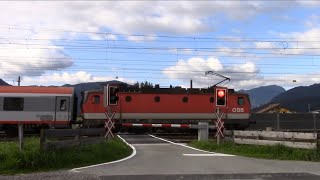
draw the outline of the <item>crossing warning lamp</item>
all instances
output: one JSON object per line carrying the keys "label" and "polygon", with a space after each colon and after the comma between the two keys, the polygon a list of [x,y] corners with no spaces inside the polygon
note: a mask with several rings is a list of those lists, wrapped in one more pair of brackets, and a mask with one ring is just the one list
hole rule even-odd
{"label": "crossing warning lamp", "polygon": [[109,100],[108,104],[111,105],[117,105],[119,99],[118,95],[119,89],[117,86],[109,86],[108,84],[108,100]]}
{"label": "crossing warning lamp", "polygon": [[217,88],[216,91],[216,106],[226,106],[226,102],[227,98],[226,100],[227,93],[227,89],[221,89]]}

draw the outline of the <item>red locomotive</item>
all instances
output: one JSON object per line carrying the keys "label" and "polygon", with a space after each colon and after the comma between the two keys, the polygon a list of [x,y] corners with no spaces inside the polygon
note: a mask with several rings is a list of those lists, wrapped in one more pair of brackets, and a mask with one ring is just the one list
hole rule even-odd
{"label": "red locomotive", "polygon": [[199,122],[207,121],[211,123],[217,118],[215,113],[218,107],[220,111],[225,113],[223,118],[225,122],[225,127],[235,129],[244,129],[249,126],[250,120],[249,121],[251,107],[249,98],[247,94],[236,92],[232,89],[228,89],[224,87],[214,86],[206,89],[173,87],[167,88],[160,88],[158,84],[153,88],[147,88],[127,87],[119,85],[106,85],[103,90],[85,91],[82,104],[82,112],[84,120],[84,124],[102,124],[107,117],[105,113],[111,113],[115,112],[113,119],[118,128],[122,123],[137,123],[141,124],[146,123],[171,124],[191,124]]}
{"label": "red locomotive", "polygon": [[[158,84],[154,87],[142,88],[124,85],[106,85],[103,90],[94,90],[84,92],[81,105],[84,125],[93,126],[103,126],[107,116],[114,113],[113,120],[118,130],[127,124],[134,123],[135,125],[158,124],[167,126],[170,124],[195,124],[199,122],[207,121],[212,124],[217,117],[215,113],[218,109],[224,113],[225,127],[229,129],[244,129],[249,126],[250,108],[250,103],[248,95],[223,87],[214,86],[210,88],[205,89],[173,87],[167,88],[160,88]],[[77,110],[77,100],[73,88],[51,87],[0,87],[0,130],[5,130],[7,134],[17,134],[17,124],[22,123],[31,128],[36,128],[45,126],[58,128],[67,127],[75,121]],[[141,129],[137,129],[133,127],[126,130],[137,130],[141,133]]]}

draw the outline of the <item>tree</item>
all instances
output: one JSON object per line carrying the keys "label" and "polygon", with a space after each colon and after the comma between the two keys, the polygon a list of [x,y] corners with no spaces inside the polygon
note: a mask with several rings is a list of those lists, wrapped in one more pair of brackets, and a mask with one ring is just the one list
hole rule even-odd
{"label": "tree", "polygon": [[132,86],[136,87],[145,88],[153,88],[153,84],[152,83],[147,81],[139,83],[138,81]]}

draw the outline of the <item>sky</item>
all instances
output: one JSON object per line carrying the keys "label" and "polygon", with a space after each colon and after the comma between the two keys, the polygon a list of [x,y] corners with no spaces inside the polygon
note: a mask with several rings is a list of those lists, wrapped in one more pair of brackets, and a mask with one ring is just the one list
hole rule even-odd
{"label": "sky", "polygon": [[320,1],[305,0],[301,1],[262,1],[248,0],[244,1],[228,0],[226,1],[28,1],[0,2],[0,78],[13,85],[17,85],[18,75],[22,78],[21,85],[58,85],[100,81],[118,80],[132,84],[138,81],[148,81],[161,87],[176,86],[188,87],[192,79],[194,87],[203,88],[213,85],[224,79],[204,72],[211,71],[230,78],[230,82],[219,84],[237,90],[269,85],[278,85],[288,89],[298,86],[306,86],[320,82]]}

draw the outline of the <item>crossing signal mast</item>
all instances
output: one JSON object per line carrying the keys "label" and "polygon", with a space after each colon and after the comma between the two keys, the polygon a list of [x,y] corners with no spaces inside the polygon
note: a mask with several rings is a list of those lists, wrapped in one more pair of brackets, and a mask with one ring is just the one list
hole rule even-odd
{"label": "crossing signal mast", "polygon": [[216,104],[216,114],[217,120],[216,118],[215,123],[217,130],[215,136],[217,139],[217,144],[219,145],[220,140],[221,136],[223,139],[224,135],[224,122],[223,118],[225,114],[223,111],[221,113],[220,108],[224,110],[227,105],[227,97],[228,89],[225,87],[216,87],[217,85],[226,81],[229,82],[230,80],[231,79],[227,77],[212,71],[206,71],[205,74],[205,76],[210,75],[214,75],[223,78],[223,80],[213,85],[212,88],[213,88],[215,92]]}

